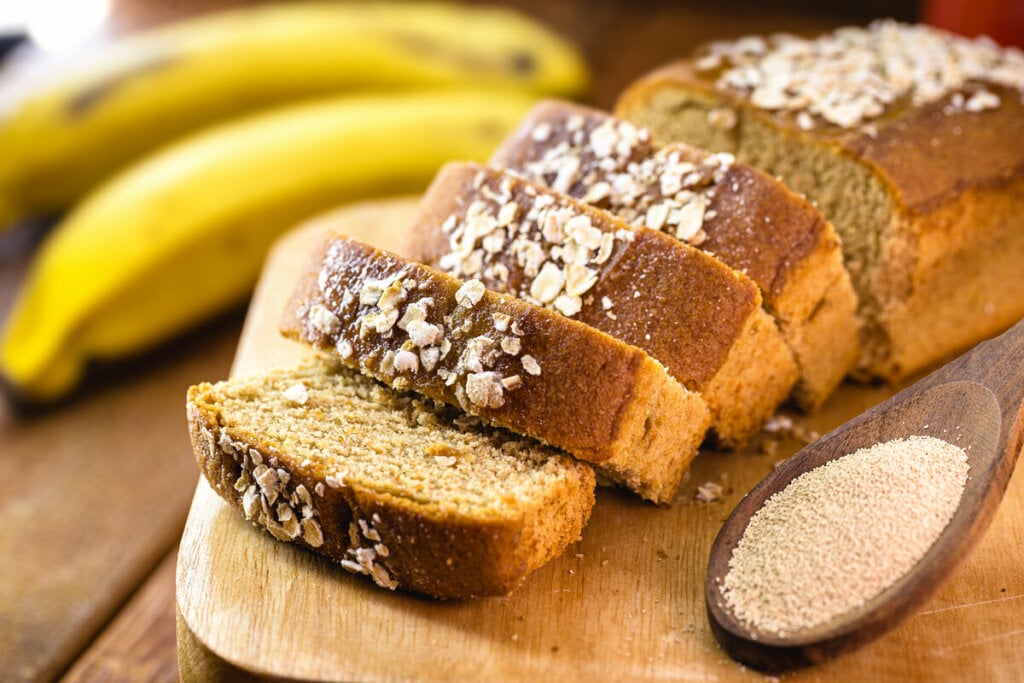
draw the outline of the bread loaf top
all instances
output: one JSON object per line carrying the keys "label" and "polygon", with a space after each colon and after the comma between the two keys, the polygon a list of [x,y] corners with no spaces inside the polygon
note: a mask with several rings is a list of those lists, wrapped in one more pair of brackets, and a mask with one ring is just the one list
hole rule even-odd
{"label": "bread loaf top", "polygon": [[1024,172],[1024,75],[1024,57],[1019,50],[1004,49],[985,38],[971,40],[922,25],[908,25],[886,20],[863,27],[846,27],[810,40],[787,35],[755,36],[708,45],[691,59],[671,64],[641,79],[623,93],[618,110],[626,116],[667,83],[676,82],[703,89],[731,103],[710,112],[707,120],[728,138],[739,121],[738,109],[768,118],[773,125],[836,147],[839,154],[851,154],[879,168],[903,206],[914,211],[926,211],[973,186],[1000,185]]}
{"label": "bread loaf top", "polygon": [[821,247],[823,240],[838,250],[838,239],[820,212],[775,179],[725,153],[714,153],[680,143],[656,146],[648,130],[604,112],[566,102],[551,100],[536,105],[524,122],[494,153],[490,162],[610,212],[633,226],[644,226],[659,230],[711,254],[757,283],[770,305],[784,292],[790,280]]}

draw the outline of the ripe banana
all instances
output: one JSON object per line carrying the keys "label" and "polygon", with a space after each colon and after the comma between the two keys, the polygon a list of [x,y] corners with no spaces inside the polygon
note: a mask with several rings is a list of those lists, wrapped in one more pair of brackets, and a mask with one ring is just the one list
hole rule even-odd
{"label": "ripe banana", "polygon": [[252,289],[268,246],[285,229],[308,216],[357,198],[423,190],[443,161],[460,158],[484,161],[501,139],[517,125],[534,102],[532,97],[511,92],[449,90],[430,93],[350,96],[290,106],[208,128],[167,147],[117,175],[59,223],[43,245],[0,338],[0,373],[19,397],[35,403],[59,398],[77,384],[87,360],[114,358],[137,352],[243,299]]}
{"label": "ripe banana", "polygon": [[583,61],[567,43],[533,21],[510,10],[431,3],[334,3],[279,4],[235,9],[196,18],[128,38],[34,90],[21,86],[30,94],[15,97],[5,117],[0,116],[0,230],[18,217],[62,211],[128,162],[196,128],[259,109],[303,99],[355,91],[453,87],[521,88],[540,94],[578,95],[586,87],[587,75]]}

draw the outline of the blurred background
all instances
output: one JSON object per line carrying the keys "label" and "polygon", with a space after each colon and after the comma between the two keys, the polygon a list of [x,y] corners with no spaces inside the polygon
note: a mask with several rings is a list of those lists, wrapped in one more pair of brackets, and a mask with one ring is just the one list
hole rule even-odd
{"label": "blurred background", "polygon": [[[177,680],[174,623],[174,554],[198,475],[185,431],[184,394],[190,384],[227,377],[244,317],[247,297],[242,295],[149,343],[89,367],[73,386],[50,395],[46,401],[27,401],[17,382],[9,382],[0,402],[0,542],[0,680]],[[861,24],[883,17],[932,23],[971,36],[986,34],[1007,45],[1024,43],[1024,3],[1017,0],[813,0],[736,2],[570,1],[525,0],[501,3],[551,31],[580,56],[590,73],[589,85],[560,94],[609,109],[624,86],[648,70],[684,55],[706,41],[778,31],[810,35],[845,24]],[[42,88],[53,70],[86,61],[126,35],[244,3],[221,0],[2,0],[0,14],[0,128],[29,81]],[[46,240],[77,208],[73,205],[18,218],[0,234],[0,321],[11,317]],[[14,145],[44,147],[44,141],[0,136],[0,175],[15,164]],[[50,324],[57,314],[50,309],[33,313]],[[381,180],[380,194],[388,194],[387,178]],[[106,263],[102,258],[91,267],[102,272]]]}

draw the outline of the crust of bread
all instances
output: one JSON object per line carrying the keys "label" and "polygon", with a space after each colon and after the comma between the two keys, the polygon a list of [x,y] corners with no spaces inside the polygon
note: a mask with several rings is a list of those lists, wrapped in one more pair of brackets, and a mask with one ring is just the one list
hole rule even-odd
{"label": "crust of bread", "polygon": [[[495,492],[495,513],[487,517],[460,509],[456,500],[445,506],[421,499],[417,492],[365,485],[356,477],[337,484],[322,463],[304,461],[279,443],[272,443],[259,433],[258,425],[233,424],[226,420],[217,401],[217,387],[202,383],[189,389],[187,408],[189,428],[195,456],[200,469],[215,491],[229,504],[279,540],[291,542],[343,563],[352,563],[358,548],[376,549],[370,571],[356,567],[357,573],[366,573],[381,587],[406,590],[442,599],[458,599],[506,594],[522,584],[526,577],[578,539],[594,505],[594,471],[554,452],[551,457],[562,458],[564,475],[539,501],[506,500],[501,491]],[[288,538],[272,515],[246,512],[240,478],[254,479],[253,470],[259,465],[273,467],[282,486],[274,505],[287,500],[296,516],[307,498],[319,532]],[[344,368],[327,371],[339,373],[341,381],[371,383],[369,379]],[[306,495],[296,495],[301,486]],[[423,450],[433,445],[424,441]]]}
{"label": "crust of bread", "polygon": [[736,162],[716,190],[710,207],[717,212],[706,229],[710,239],[702,247],[750,276],[761,289],[767,310],[774,318],[799,367],[800,378],[794,388],[793,401],[804,411],[814,411],[828,398],[854,367],[860,354],[858,300],[842,258],[841,241],[831,224],[805,199],[793,193],[777,180],[746,164]]}
{"label": "crust of bread", "polygon": [[[281,320],[283,335],[337,353],[342,362],[399,389],[409,389],[564,450],[601,468],[607,462],[613,468],[604,473],[646,498],[659,503],[669,503],[707,431],[711,416],[701,396],[684,388],[649,354],[588,326],[512,297],[480,289],[470,303],[460,297],[465,283],[442,272],[339,235],[327,235],[316,248]],[[433,369],[400,323],[411,304],[429,299],[428,322],[444,330],[440,345],[451,345]],[[405,291],[393,325],[383,332],[367,332],[367,317],[381,312],[381,306],[364,302],[367,283],[398,282]],[[415,370],[396,369],[392,359],[403,350],[421,355]],[[507,352],[500,345],[505,339],[516,345]]]}
{"label": "crust of bread", "polygon": [[[416,259],[437,266],[453,253],[445,223],[451,216],[463,220],[471,203],[486,201],[489,194],[501,187],[523,212],[539,196],[552,199],[552,207],[565,207],[575,215],[585,216],[603,233],[625,234],[604,264],[598,266],[595,282],[582,298],[580,310],[570,317],[641,348],[660,360],[674,377],[690,389],[701,393],[711,409],[713,436],[721,447],[739,447],[755,434],[785,400],[797,379],[797,367],[774,322],[761,307],[761,295],[754,282],[707,254],[653,229],[631,227],[608,213],[522,179],[473,164],[451,164],[442,169],[421,202],[420,214],[410,232],[408,251]],[[478,275],[488,287],[524,296],[529,288],[530,279],[521,263],[506,249],[500,259],[509,276],[489,275],[485,268]]]}
{"label": "crust of bread", "polygon": [[[793,401],[804,410],[814,410],[830,395],[855,364],[859,353],[857,299],[842,260],[840,241],[834,229],[814,207],[773,178],[748,165],[736,161],[715,186],[704,224],[705,237],[698,247],[751,278],[761,290],[765,308],[773,316],[800,369],[800,378],[794,389]],[[511,134],[491,158],[492,165],[526,173],[532,181],[539,178],[526,170],[558,145],[568,142],[567,122],[574,116],[582,121],[578,129],[585,132],[616,120],[606,113],[567,102],[550,100],[538,104],[517,131]],[[631,157],[635,162],[650,158],[658,148],[649,142],[635,140]],[[662,152],[677,151],[683,159],[702,160],[710,153],[671,143]],[[576,198],[584,197],[593,182],[578,181],[567,191]],[[607,177],[598,164],[588,163],[581,175],[592,174],[595,182]],[[574,147],[583,151],[588,162],[597,156],[587,140]],[[538,139],[533,135],[542,125],[555,132]],[[603,198],[597,205],[615,212],[616,207]]]}
{"label": "crust of bread", "polygon": [[[792,150],[803,149],[834,166],[838,176],[849,179],[851,197],[843,211],[855,214],[871,195],[884,197],[871,207],[872,217],[856,225],[826,207],[827,199],[816,197],[816,174],[765,161],[765,171],[780,174],[787,185],[816,199],[842,234],[845,260],[860,300],[862,351],[853,375],[860,378],[898,381],[1007,328],[1024,315],[1024,278],[1020,277],[1020,263],[1024,262],[1024,146],[1010,143],[1024,139],[1024,105],[1018,92],[990,83],[985,87],[1001,99],[1000,106],[982,111],[949,111],[944,100],[930,105],[899,107],[873,121],[873,133],[824,127],[802,132],[792,122],[755,108],[733,93],[719,91],[697,72],[691,59],[663,66],[636,81],[622,93],[615,112],[650,129],[663,143],[678,136],[668,132],[675,127],[702,131],[699,144],[711,149],[733,151],[745,158],[739,131],[772,131]],[[721,130],[707,124],[708,112],[722,107],[736,112],[740,122],[733,130]]]}
{"label": "crust of bread", "polygon": [[894,289],[879,317],[889,339],[883,353],[870,365],[884,376],[898,379],[946,359],[1008,329],[1024,316],[1024,177],[1023,173],[1017,180],[1004,186],[972,188],[924,214],[900,211],[894,223],[902,233],[914,236],[910,255],[898,260],[895,254],[891,260],[899,277],[887,284]]}

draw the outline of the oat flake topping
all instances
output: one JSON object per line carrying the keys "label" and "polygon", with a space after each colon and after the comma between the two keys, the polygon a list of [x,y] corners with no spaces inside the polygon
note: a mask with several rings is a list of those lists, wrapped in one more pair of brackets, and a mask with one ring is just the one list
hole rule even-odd
{"label": "oat flake topping", "polygon": [[218,434],[203,426],[201,431],[206,443],[206,458],[219,459],[221,453],[231,458],[238,467],[238,476],[233,486],[246,519],[265,529],[278,540],[289,542],[300,539],[313,548],[320,547],[324,541],[319,515],[311,493],[303,483],[293,480],[292,473],[282,467],[275,454],[265,455],[253,448],[248,448],[240,441],[233,440],[226,429],[217,426]]}
{"label": "oat flake topping", "polygon": [[714,192],[734,161],[734,156],[724,153],[706,155],[677,145],[655,150],[650,142],[650,131],[613,118],[590,117],[581,123],[567,119],[545,122],[545,126],[563,139],[546,147],[539,157],[526,162],[520,172],[530,179],[609,211],[634,226],[643,226],[662,231],[690,244],[699,245],[706,240],[705,221],[714,217],[708,210]]}
{"label": "oat flake topping", "polygon": [[[440,268],[460,278],[483,278],[489,287],[518,297],[570,317],[580,312],[585,296],[597,282],[601,268],[608,261],[617,243],[631,242],[635,236],[627,230],[605,231],[593,224],[589,216],[569,206],[559,204],[552,194],[523,195],[514,200],[511,178],[505,177],[497,188],[488,183],[487,173],[480,171],[475,182],[480,198],[472,201],[464,211],[450,217],[442,226],[449,239],[450,251],[439,260]],[[511,286],[512,271],[509,264],[522,273],[523,281],[520,287]],[[507,350],[513,356],[518,348]]]}
{"label": "oat flake topping", "polygon": [[[485,286],[480,280],[468,279],[454,293],[456,307],[446,313],[406,267],[379,279],[342,279],[336,276],[347,253],[341,241],[329,246],[318,281],[322,299],[334,308],[317,303],[304,313],[309,327],[327,337],[323,344],[334,346],[343,360],[362,368],[399,389],[408,389],[416,378],[425,382],[425,375],[432,374],[451,390],[457,403],[467,411],[502,408],[509,393],[520,389],[525,381],[518,371],[519,362],[510,360],[521,353],[523,331],[509,313],[493,312],[494,335],[472,333],[472,319],[466,314],[484,300]],[[289,388],[286,397],[300,405],[309,399],[303,386]],[[327,485],[333,488],[344,485],[344,476],[327,477]],[[527,374],[537,375],[541,371],[535,360],[534,371]],[[318,320],[331,320],[331,325],[318,325]],[[349,336],[353,327],[357,330],[355,338]]]}
{"label": "oat flake topping", "polygon": [[1024,53],[1014,48],[1003,48],[988,38],[968,39],[922,25],[908,25],[884,19],[863,27],[845,27],[811,40],[781,34],[765,38],[753,37],[713,44],[696,65],[702,71],[722,69],[716,84],[721,89],[742,92],[754,106],[767,110],[793,112],[798,126],[809,130],[822,121],[847,129],[864,126],[904,99],[918,106],[950,98],[944,111],[979,111],[1000,106],[1000,97],[985,89],[985,84],[995,84],[1018,90],[1024,97]]}

